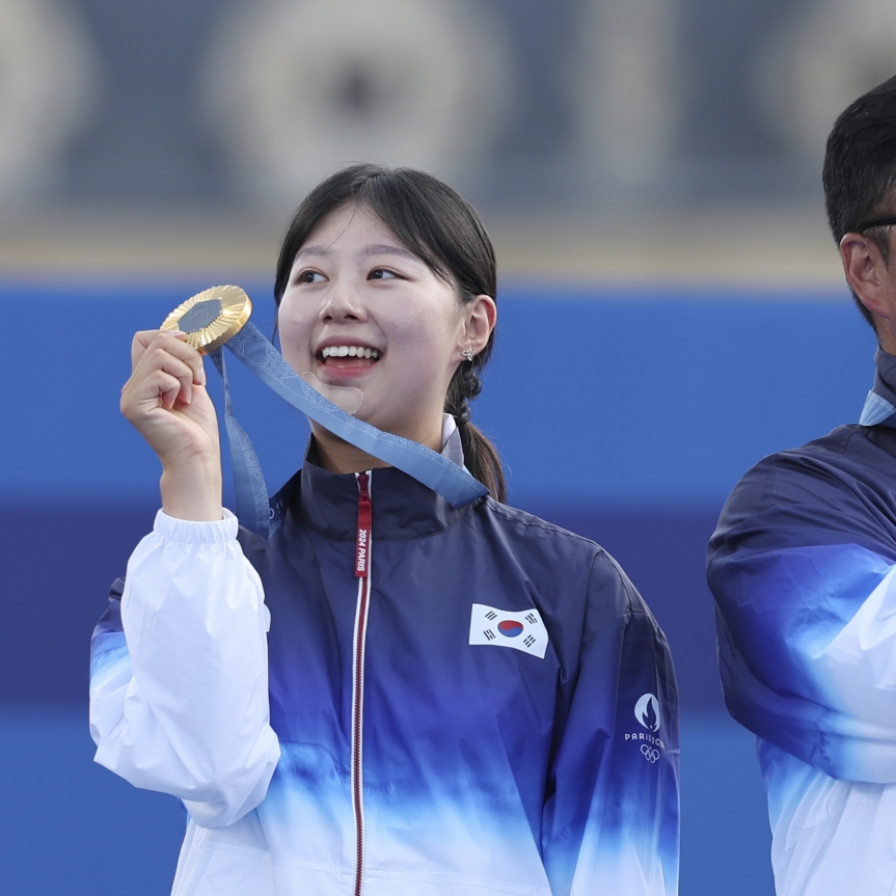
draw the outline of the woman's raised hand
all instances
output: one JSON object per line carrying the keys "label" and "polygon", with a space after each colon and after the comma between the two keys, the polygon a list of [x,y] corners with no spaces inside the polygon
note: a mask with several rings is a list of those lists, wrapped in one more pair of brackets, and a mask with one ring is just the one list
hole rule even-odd
{"label": "woman's raised hand", "polygon": [[217,420],[214,407],[205,387],[206,379],[201,355],[184,341],[184,336],[168,331],[142,331],[135,334],[132,346],[132,375],[122,388],[121,409],[123,414],[145,438],[160,458],[163,468],[161,483],[163,508],[170,516],[193,520],[221,520],[221,464]]}

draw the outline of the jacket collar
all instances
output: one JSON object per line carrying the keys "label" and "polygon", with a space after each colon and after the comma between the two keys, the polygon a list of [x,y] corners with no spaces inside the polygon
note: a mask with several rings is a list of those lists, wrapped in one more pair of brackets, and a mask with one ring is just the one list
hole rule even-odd
{"label": "jacket collar", "polygon": [[896,357],[878,348],[875,354],[876,373],[873,389],[869,392],[860,419],[860,424],[865,426],[882,425],[896,428]]}
{"label": "jacket collar", "polygon": [[[358,488],[356,474],[339,474],[328,472],[316,463],[316,450],[312,439],[309,443],[302,468],[279,493],[275,499],[285,511],[283,528],[293,528],[303,523],[326,538],[342,541],[355,539],[358,525]],[[396,468],[386,467],[372,470],[370,488],[373,510],[373,539],[409,539],[437,533],[446,529],[478,501],[465,507],[455,508],[434,491]],[[464,459],[459,433],[446,427],[450,433],[441,452],[453,460]]]}

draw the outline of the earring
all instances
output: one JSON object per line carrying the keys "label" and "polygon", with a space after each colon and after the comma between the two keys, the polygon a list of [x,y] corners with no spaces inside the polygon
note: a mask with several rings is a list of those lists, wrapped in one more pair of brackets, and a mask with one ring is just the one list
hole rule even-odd
{"label": "earring", "polygon": [[471,348],[469,348],[462,351],[462,355],[467,362],[472,362],[474,354]]}

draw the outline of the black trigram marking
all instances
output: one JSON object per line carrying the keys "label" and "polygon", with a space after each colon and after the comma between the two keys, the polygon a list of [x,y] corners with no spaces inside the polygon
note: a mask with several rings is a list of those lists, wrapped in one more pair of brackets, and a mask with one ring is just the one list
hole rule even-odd
{"label": "black trigram marking", "polygon": [[531,624],[537,624],[539,620],[537,616],[533,613],[530,613],[525,616],[526,621],[527,621]]}
{"label": "black trigram marking", "polygon": [[490,629],[486,629],[483,633],[485,637],[489,640],[494,640],[496,637],[495,633]]}
{"label": "black trigram marking", "polygon": [[524,640],[524,644],[528,647],[530,647],[534,644],[536,639],[532,635],[528,635]]}
{"label": "black trigram marking", "polygon": [[491,621],[497,618],[497,614],[492,610],[489,610],[489,612],[485,614],[485,618]]}

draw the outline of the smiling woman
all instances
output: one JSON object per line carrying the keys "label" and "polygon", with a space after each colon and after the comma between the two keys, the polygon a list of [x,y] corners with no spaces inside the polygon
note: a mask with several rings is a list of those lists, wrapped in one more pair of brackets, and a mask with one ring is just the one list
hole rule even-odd
{"label": "smiling woman", "polygon": [[[383,429],[442,451],[443,412],[452,415],[458,427],[467,467],[502,502],[505,497],[504,478],[496,450],[469,420],[468,399],[476,398],[482,385],[477,374],[490,357],[496,318],[496,267],[493,249],[475,210],[458,195],[432,176],[412,170],[392,171],[387,179],[377,166],[358,166],[335,174],[311,193],[293,219],[280,254],[275,285],[284,357],[298,373],[310,372],[325,385],[354,385],[364,393],[359,417]],[[361,468],[353,456],[344,469],[331,453],[343,454],[347,446],[318,427],[315,432],[324,465],[342,473]],[[369,348],[379,356],[371,362],[350,360],[352,347]]]}
{"label": "smiling woman", "polygon": [[198,353],[170,331],[136,334],[133,373],[122,393],[122,410],[162,458],[162,512],[135,552],[93,637],[91,676],[91,726],[99,762],[137,785],[174,794],[184,802],[190,818],[174,884],[174,894],[494,896],[511,893],[534,896],[595,892],[668,896],[678,891],[678,695],[666,641],[634,586],[600,546],[505,505],[500,462],[486,439],[470,424],[468,402],[482,387],[477,373],[491,352],[496,317],[494,252],[476,211],[450,188],[422,172],[356,165],[327,179],[301,205],[283,241],[275,287],[284,357],[295,371],[327,389],[360,392],[359,417],[383,431],[420,443],[467,467],[492,493],[456,507],[406,473],[383,464],[314,423],[305,463],[276,499],[285,512],[283,525],[267,539],[241,529],[221,504],[217,427]]}

